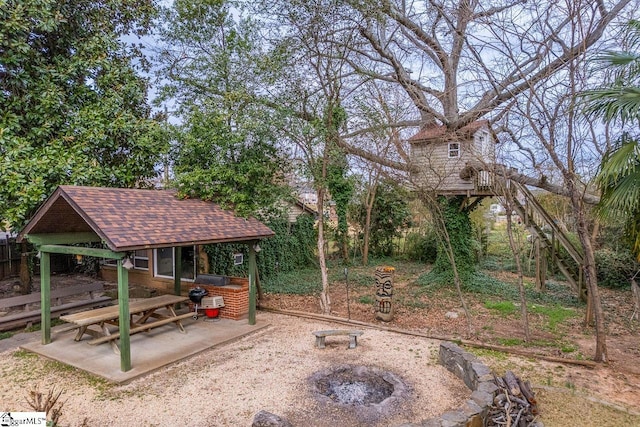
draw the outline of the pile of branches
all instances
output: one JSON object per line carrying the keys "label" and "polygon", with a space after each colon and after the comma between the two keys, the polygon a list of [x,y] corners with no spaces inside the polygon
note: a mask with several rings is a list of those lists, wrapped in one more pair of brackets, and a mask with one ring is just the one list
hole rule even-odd
{"label": "pile of branches", "polygon": [[503,377],[494,376],[494,381],[498,389],[494,398],[493,405],[490,407],[487,419],[487,426],[514,427],[531,427],[543,425],[537,421],[539,413],[534,393],[528,381],[523,381],[519,378],[511,371],[507,371]]}

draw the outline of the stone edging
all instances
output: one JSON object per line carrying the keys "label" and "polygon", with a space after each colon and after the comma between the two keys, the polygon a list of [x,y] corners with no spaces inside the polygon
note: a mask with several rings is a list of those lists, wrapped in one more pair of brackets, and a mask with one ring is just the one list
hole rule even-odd
{"label": "stone edging", "polygon": [[446,412],[437,417],[422,421],[420,425],[426,427],[482,427],[487,416],[489,408],[493,403],[494,394],[498,389],[494,382],[494,376],[490,369],[482,363],[473,355],[463,350],[456,344],[449,342],[440,343],[439,363],[463,381],[472,392],[471,396],[459,409]]}

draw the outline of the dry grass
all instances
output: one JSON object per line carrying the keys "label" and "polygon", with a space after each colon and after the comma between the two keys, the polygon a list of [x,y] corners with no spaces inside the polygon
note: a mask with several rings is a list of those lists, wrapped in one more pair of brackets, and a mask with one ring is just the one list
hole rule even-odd
{"label": "dry grass", "polygon": [[635,416],[628,413],[621,408],[615,408],[611,404],[599,402],[589,397],[568,389],[556,389],[544,387],[538,387],[536,396],[540,403],[542,419],[546,427],[561,426],[602,427],[636,426],[640,425],[640,416]]}

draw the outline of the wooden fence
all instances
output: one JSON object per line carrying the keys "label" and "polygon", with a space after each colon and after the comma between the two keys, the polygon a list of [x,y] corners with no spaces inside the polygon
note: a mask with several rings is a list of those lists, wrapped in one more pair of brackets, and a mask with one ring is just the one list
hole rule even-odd
{"label": "wooden fence", "polygon": [[11,238],[0,238],[0,280],[10,277],[19,275],[20,267],[20,261],[21,255],[19,247],[15,244],[15,239]]}

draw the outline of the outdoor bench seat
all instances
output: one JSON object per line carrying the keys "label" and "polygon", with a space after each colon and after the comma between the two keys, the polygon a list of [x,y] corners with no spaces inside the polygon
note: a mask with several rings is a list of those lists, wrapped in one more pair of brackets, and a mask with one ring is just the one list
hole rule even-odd
{"label": "outdoor bench seat", "polygon": [[[174,317],[170,317],[143,324],[130,329],[129,336],[140,332],[147,332],[156,327],[164,325],[170,323],[177,323],[182,320],[193,317],[193,312],[177,315]],[[88,341],[88,344],[95,345],[118,339],[120,338],[120,333],[121,332],[117,331],[112,334],[98,337],[92,340]]]}
{"label": "outdoor bench seat", "polygon": [[316,331],[312,334],[316,336],[316,344],[317,348],[325,348],[325,338],[328,336],[341,336],[339,335],[349,336],[349,344],[348,348],[352,349],[357,347],[357,338],[363,334],[363,331],[357,330],[325,330],[321,331]]}
{"label": "outdoor bench seat", "polygon": [[[93,308],[112,304],[113,300],[107,296],[96,296],[95,293],[104,291],[103,283],[91,283],[89,284],[77,285],[51,290],[50,298],[51,304],[50,309],[52,318],[74,311],[89,308]],[[4,331],[13,329],[27,325],[41,320],[41,292],[0,299],[0,311],[22,307],[22,311],[15,312],[0,317],[0,331]],[[63,298],[83,295],[88,293],[88,298],[76,301],[72,301],[63,303]],[[37,309],[30,306],[37,304]]]}

